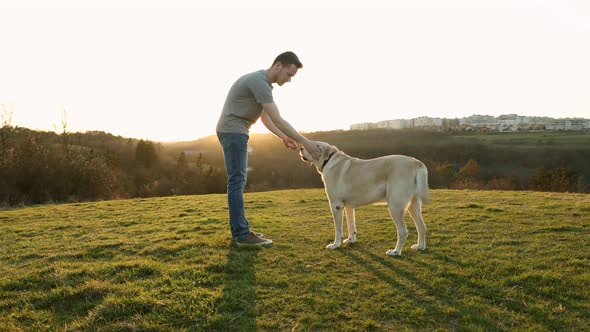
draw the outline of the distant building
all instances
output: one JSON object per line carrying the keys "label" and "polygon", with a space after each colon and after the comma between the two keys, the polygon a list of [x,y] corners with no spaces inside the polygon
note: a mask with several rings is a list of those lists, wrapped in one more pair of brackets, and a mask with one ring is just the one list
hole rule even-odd
{"label": "distant building", "polygon": [[459,124],[462,126],[467,125],[471,126],[480,127],[488,126],[497,124],[496,118],[492,116],[480,115],[472,115],[472,116],[464,118],[459,119]]}
{"label": "distant building", "polygon": [[355,124],[351,125],[351,130],[366,130],[373,129],[377,128],[377,124],[373,123],[361,123],[359,124]]}
{"label": "distant building", "polygon": [[387,123],[387,128],[392,129],[400,129],[411,128],[414,126],[414,122],[412,120],[400,119],[395,119],[397,120],[393,120],[383,121],[383,122]]}
{"label": "distant building", "polygon": [[587,128],[587,124],[588,120],[584,119],[578,119],[580,118],[573,119],[567,118],[565,119],[554,119],[547,122],[545,126],[547,130],[582,130]]}
{"label": "distant building", "polygon": [[514,132],[518,131],[518,126],[514,124],[501,124],[496,127],[496,129],[497,131],[502,132]]}
{"label": "distant building", "polygon": [[442,127],[444,121],[440,118],[420,117],[417,118],[413,119],[414,121],[414,127]]}
{"label": "distant building", "polygon": [[377,127],[377,128],[390,129],[389,125],[389,121],[383,121],[376,123]]}
{"label": "distant building", "polygon": [[496,117],[485,115],[474,115],[458,119],[446,119],[426,117],[427,116],[410,119],[403,119],[387,120],[374,123],[364,123],[351,125],[351,130],[366,130],[376,128],[392,129],[395,130],[409,128],[443,128],[448,129],[453,128],[472,131],[476,130],[481,131],[494,131],[499,132],[525,130],[525,131],[552,130],[570,130],[574,131],[585,130],[590,130],[590,119],[575,118],[555,119],[547,117],[534,117],[522,116],[515,114],[506,114]]}

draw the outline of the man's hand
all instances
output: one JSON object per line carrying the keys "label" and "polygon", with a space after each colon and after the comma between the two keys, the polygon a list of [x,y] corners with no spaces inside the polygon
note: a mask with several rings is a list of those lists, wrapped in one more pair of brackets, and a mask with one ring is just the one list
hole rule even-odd
{"label": "man's hand", "polygon": [[286,137],[282,139],[283,143],[284,143],[285,147],[293,150],[298,149],[298,147],[297,142],[292,139],[288,137]]}
{"label": "man's hand", "polygon": [[314,159],[319,161],[319,159],[321,155],[321,151],[315,143],[314,141],[306,140],[307,141],[303,143],[304,148],[311,154]]}

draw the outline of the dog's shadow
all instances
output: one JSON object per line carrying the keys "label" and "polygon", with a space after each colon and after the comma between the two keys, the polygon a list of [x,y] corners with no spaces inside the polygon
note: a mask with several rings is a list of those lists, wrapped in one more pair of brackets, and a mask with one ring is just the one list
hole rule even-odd
{"label": "dog's shadow", "polygon": [[[433,255],[428,250],[418,253],[407,253],[403,256],[390,257],[385,255],[379,256],[358,242],[339,248],[336,252],[348,258],[355,264],[362,267],[367,271],[390,286],[393,291],[401,293],[409,301],[413,302],[412,306],[423,307],[434,317],[440,319],[440,324],[447,325],[450,319],[456,321],[460,326],[461,322],[468,321],[485,330],[497,324],[485,318],[485,312],[481,309],[468,307],[458,298],[442,293],[428,280],[423,279],[424,274],[419,274],[410,270],[411,266],[415,266],[419,269],[428,269],[430,273],[435,267],[426,264],[420,260],[415,259],[416,255]],[[465,283],[470,287],[478,287],[464,277],[450,273],[449,277],[455,278],[457,282]]]}
{"label": "dog's shadow", "polygon": [[[391,286],[398,289],[407,290],[399,281],[400,277],[406,279],[419,286],[425,287],[417,277],[394,263],[397,261],[402,259],[406,256],[379,256],[367,249],[361,243],[353,243],[342,247],[334,251],[349,258],[357,265],[364,267],[366,270]],[[387,270],[394,273],[386,273]]]}

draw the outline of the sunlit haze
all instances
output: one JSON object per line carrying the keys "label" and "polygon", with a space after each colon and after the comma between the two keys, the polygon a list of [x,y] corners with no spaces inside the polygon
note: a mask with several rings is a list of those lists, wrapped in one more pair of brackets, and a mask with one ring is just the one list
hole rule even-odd
{"label": "sunlit haze", "polygon": [[[299,131],[346,129],[354,123],[424,116],[453,118],[479,114],[498,115],[511,113],[555,117],[590,117],[590,2],[560,0],[438,1],[231,1],[136,1],[44,1],[2,1],[0,5],[0,108],[13,114],[12,124],[30,128],[60,131],[64,110],[69,131],[101,130],[117,135],[161,141],[190,140],[213,134],[228,90],[238,76],[269,67],[278,53],[290,50],[298,55],[304,66],[288,84],[273,89],[274,97],[283,117]],[[259,122],[252,131],[267,132]]]}

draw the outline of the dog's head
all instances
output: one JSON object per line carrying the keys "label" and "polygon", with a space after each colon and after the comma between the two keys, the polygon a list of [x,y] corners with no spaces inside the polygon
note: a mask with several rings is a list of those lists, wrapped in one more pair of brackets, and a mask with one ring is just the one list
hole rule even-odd
{"label": "dog's head", "polygon": [[326,163],[335,153],[339,151],[336,147],[324,142],[318,141],[313,142],[320,150],[320,156],[318,160],[314,159],[311,155],[305,148],[301,148],[300,153],[301,159],[314,165],[317,167],[318,171],[322,171]]}

